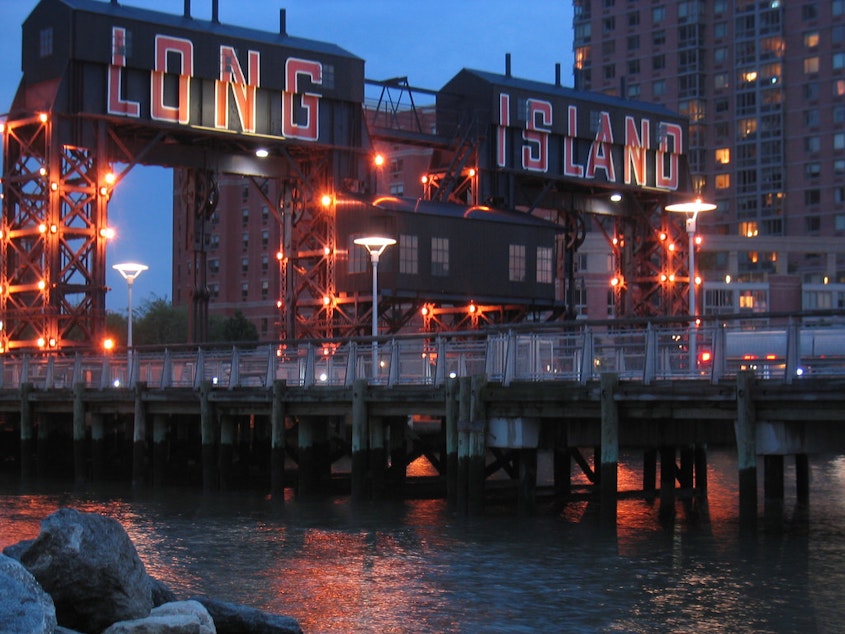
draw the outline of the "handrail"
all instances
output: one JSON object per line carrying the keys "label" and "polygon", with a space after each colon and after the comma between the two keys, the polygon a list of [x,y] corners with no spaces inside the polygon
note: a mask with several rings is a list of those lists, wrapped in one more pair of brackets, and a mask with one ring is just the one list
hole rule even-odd
{"label": "handrail", "polygon": [[[644,322],[568,322],[555,328],[548,324],[480,332],[403,334],[391,337],[342,339],[322,343],[313,341],[261,344],[189,347],[137,348],[126,354],[83,354],[31,353],[0,356],[0,389],[11,390],[30,383],[35,389],[69,389],[79,382],[93,389],[130,389],[140,382],[161,389],[187,388],[197,390],[206,381],[217,389],[271,388],[274,381],[283,380],[291,387],[351,386],[356,378],[365,377],[375,386],[422,385],[442,386],[449,377],[486,374],[489,380],[503,383],[553,381],[591,382],[604,372],[615,372],[623,379],[644,381],[699,379],[716,383],[743,370],[752,370],[761,378],[779,379],[789,383],[807,376],[845,376],[845,325],[834,320],[824,324],[792,318],[776,326],[764,320],[751,327],[745,314],[741,321],[708,319],[693,327],[670,320],[652,320]],[[373,368],[373,343],[378,343],[378,362]],[[695,346],[689,346],[690,336],[695,336]],[[690,349],[697,351],[697,358],[690,357]]]}

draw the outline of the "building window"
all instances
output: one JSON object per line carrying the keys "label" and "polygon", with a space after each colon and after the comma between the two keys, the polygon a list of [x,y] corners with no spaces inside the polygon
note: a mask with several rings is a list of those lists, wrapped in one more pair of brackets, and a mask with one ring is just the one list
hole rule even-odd
{"label": "building window", "polygon": [[730,174],[717,174],[715,178],[715,185],[716,189],[723,190],[730,188]]}
{"label": "building window", "polygon": [[819,57],[809,57],[804,60],[803,66],[804,74],[814,74],[819,72]]}
{"label": "building window", "polygon": [[39,36],[39,54],[42,59],[53,54],[53,28],[47,28],[40,31]]}
{"label": "building window", "polygon": [[835,231],[845,231],[845,214],[837,214],[834,218]]}
{"label": "building window", "polygon": [[802,6],[802,17],[804,21],[814,20],[818,18],[818,6],[815,4],[806,4]]}
{"label": "building window", "polygon": [[241,299],[244,301],[248,299],[249,286],[247,282],[243,282],[241,286]]}
{"label": "building window", "polygon": [[242,225],[245,226],[248,224],[249,218],[249,209],[245,207],[245,208],[242,209]]}
{"label": "building window", "polygon": [[511,244],[509,247],[509,281],[514,282],[524,282],[526,275],[526,252],[525,245]]}
{"label": "building window", "polygon": [[269,209],[267,205],[263,205],[261,208],[261,220],[262,224],[266,225],[269,219]]}
{"label": "building window", "polygon": [[246,203],[249,199],[250,189],[249,185],[244,185],[242,188],[242,202]]}
{"label": "building window", "polygon": [[418,236],[401,234],[399,238],[399,272],[403,274],[418,274],[418,263],[419,257],[418,240]]}
{"label": "building window", "polygon": [[739,236],[748,237],[749,238],[758,236],[758,227],[757,222],[743,222],[739,223]]}
{"label": "building window", "polygon": [[805,201],[805,205],[816,205],[820,204],[820,200],[821,196],[820,194],[820,190],[816,189],[808,189],[810,190],[805,190],[804,195]]}
{"label": "building window", "polygon": [[610,33],[614,31],[615,27],[615,19],[614,15],[604,19],[603,22],[603,29],[605,33]]}
{"label": "building window", "polygon": [[717,164],[722,165],[728,165],[730,162],[730,148],[719,148],[715,150],[715,159]]}
{"label": "building window", "polygon": [[449,238],[433,237],[431,240],[431,274],[435,276],[448,276],[450,271],[449,262]]}
{"label": "building window", "polygon": [[269,293],[269,282],[266,280],[262,280],[261,289],[261,299],[265,301],[268,297]]}
{"label": "building window", "polygon": [[216,250],[219,246],[220,238],[219,234],[211,234],[210,247],[212,250]]}
{"label": "building window", "polygon": [[819,216],[806,216],[805,219],[805,228],[806,232],[811,233],[818,233],[821,228],[821,220]]}
{"label": "building window", "polygon": [[659,23],[665,20],[666,10],[665,6],[659,6],[652,9],[652,23]]}
{"label": "building window", "polygon": [[243,251],[247,251],[249,248],[249,235],[247,232],[243,232],[242,235],[242,247]]}
{"label": "building window", "polygon": [[262,248],[265,249],[268,247],[269,243],[269,231],[267,230],[262,230],[261,237]]}
{"label": "building window", "polygon": [[820,137],[816,136],[809,136],[804,139],[804,149],[806,153],[818,153],[820,150]]}
{"label": "building window", "polygon": [[666,64],[665,63],[665,55],[661,54],[653,57],[652,60],[652,70],[660,70],[665,69]]}
{"label": "building window", "polygon": [[365,248],[361,246],[354,244],[354,240],[363,236],[353,235],[349,237],[347,248],[348,250],[348,274],[364,273],[367,269],[367,265],[369,261],[369,257]]}
{"label": "building window", "polygon": [[666,42],[666,33],[664,29],[657,29],[652,34],[652,43],[654,47],[658,47],[664,45]]}
{"label": "building window", "polygon": [[248,272],[249,266],[249,262],[247,257],[243,257],[241,263],[242,270],[242,274],[247,274]]}
{"label": "building window", "polygon": [[219,284],[215,283],[209,286],[210,296],[211,299],[218,299],[219,297]]}
{"label": "building window", "polygon": [[627,51],[634,51],[639,50],[640,46],[640,38],[639,34],[628,36],[627,41]]}
{"label": "building window", "polygon": [[536,282],[545,284],[552,283],[553,279],[553,249],[550,247],[537,247],[536,256]]}
{"label": "building window", "polygon": [[803,38],[804,44],[807,49],[815,49],[818,47],[820,39],[819,32],[817,31],[811,31],[805,33]]}
{"label": "building window", "polygon": [[262,254],[261,261],[261,268],[262,274],[266,274],[268,272],[269,268],[269,258],[267,254]]}
{"label": "building window", "polygon": [[396,196],[402,196],[404,193],[404,183],[394,183],[389,186],[389,194]]}
{"label": "building window", "polygon": [[821,167],[820,163],[816,162],[812,162],[805,165],[805,175],[811,178],[816,178],[820,176],[821,171]]}
{"label": "building window", "polygon": [[218,274],[220,269],[220,264],[219,259],[213,258],[208,261],[208,266],[210,274]]}

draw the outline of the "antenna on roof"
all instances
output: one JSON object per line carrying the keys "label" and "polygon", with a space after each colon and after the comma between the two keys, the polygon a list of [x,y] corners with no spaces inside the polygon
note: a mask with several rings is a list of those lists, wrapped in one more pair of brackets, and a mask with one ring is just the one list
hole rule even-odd
{"label": "antenna on roof", "polygon": [[279,33],[283,36],[287,36],[286,23],[286,11],[283,7],[280,11],[280,22]]}
{"label": "antenna on roof", "polygon": [[184,17],[189,18],[191,18],[191,0],[184,0]]}
{"label": "antenna on roof", "polygon": [[506,52],[505,57],[505,73],[506,77],[510,78],[511,76],[511,54]]}

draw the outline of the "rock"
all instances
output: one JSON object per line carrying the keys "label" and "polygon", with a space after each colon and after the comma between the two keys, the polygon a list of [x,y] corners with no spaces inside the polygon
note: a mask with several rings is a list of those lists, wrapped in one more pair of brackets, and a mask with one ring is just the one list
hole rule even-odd
{"label": "rock", "polygon": [[52,634],[56,627],[56,612],[52,599],[42,589],[35,578],[16,559],[0,554],[0,632],[7,634]]}
{"label": "rock", "polygon": [[116,621],[130,620],[148,616],[153,606],[150,580],[134,546],[123,528],[116,520],[92,513],[85,513],[63,507],[43,520],[39,536],[21,556],[21,562],[37,579],[45,591],[52,595],[59,625],[84,632],[100,632]]}
{"label": "rock", "polygon": [[36,540],[23,540],[15,544],[8,546],[3,549],[3,554],[16,560],[20,561],[21,556],[31,545]]}
{"label": "rock", "polygon": [[104,634],[216,634],[215,624],[205,607],[197,601],[190,600],[167,603],[152,609],[148,617],[140,619],[116,622],[101,633]]}
{"label": "rock", "polygon": [[150,576],[151,595],[154,607],[157,607],[164,604],[178,601],[178,599],[174,592],[163,582]]}
{"label": "rock", "polygon": [[246,606],[239,605],[205,597],[194,597],[194,600],[204,605],[213,619],[218,634],[242,634],[246,632],[253,634],[302,634],[301,628],[297,620],[291,617],[277,615],[268,613]]}

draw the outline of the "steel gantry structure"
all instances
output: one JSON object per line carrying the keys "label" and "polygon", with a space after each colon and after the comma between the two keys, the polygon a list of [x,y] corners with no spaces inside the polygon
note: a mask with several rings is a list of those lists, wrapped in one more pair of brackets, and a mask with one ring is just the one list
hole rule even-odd
{"label": "steel gantry structure", "polygon": [[[174,239],[191,255],[190,328],[192,341],[206,340],[210,297],[207,279],[210,222],[219,204],[219,177],[223,174],[244,174],[264,196],[279,228],[279,338],[348,336],[367,332],[375,302],[339,265],[352,266],[349,231],[366,231],[400,207],[385,205],[369,164],[373,142],[414,144],[432,149],[424,197],[433,204],[464,208],[463,216],[490,218],[515,226],[516,220],[498,208],[535,218],[531,230],[540,231],[538,217],[554,225],[559,235],[551,278],[536,279],[551,288],[562,282],[562,300],[550,294],[495,294],[474,301],[459,288],[433,301],[426,288],[394,287],[377,304],[385,331],[395,332],[422,318],[423,329],[450,329],[523,319],[531,311],[545,319],[573,317],[575,256],[587,230],[598,226],[613,247],[618,284],[615,288],[619,315],[682,313],[683,286],[662,283],[669,278],[682,282],[684,261],[678,225],[661,211],[664,203],[689,187],[683,148],[687,125],[678,115],[659,108],[577,92],[559,84],[531,82],[505,75],[463,70],[435,96],[434,129],[422,125],[406,78],[383,81],[380,105],[365,110],[363,60],[334,45],[288,36],[283,10],[278,33],[220,25],[214,0],[210,22],[191,17],[189,0],[181,17],[94,0],[40,0],[23,25],[23,76],[14,103],[3,123],[3,213],[0,240],[0,344],[3,350],[38,348],[71,349],[98,345],[105,328],[106,246],[109,239],[108,202],[115,186],[138,164],[179,167]],[[363,222],[342,229],[341,214],[352,204]],[[277,182],[277,199],[263,184]],[[622,204],[609,202],[619,192]]]}

